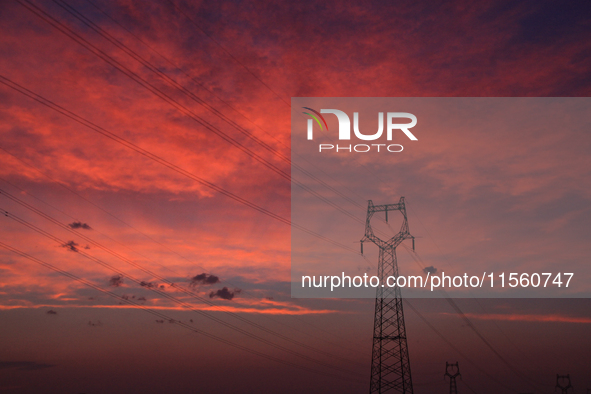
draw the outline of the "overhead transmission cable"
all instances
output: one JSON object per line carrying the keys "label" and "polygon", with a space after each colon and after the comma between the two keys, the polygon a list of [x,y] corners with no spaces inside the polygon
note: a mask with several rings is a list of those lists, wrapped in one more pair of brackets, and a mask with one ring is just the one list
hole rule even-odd
{"label": "overhead transmission cable", "polygon": [[[21,5],[88,50],[158,97],[166,102],[185,115],[246,154],[280,176],[308,192],[327,204],[359,223],[364,223],[364,221],[331,201],[304,184],[294,179],[290,175],[267,160],[234,138],[224,132],[166,93],[94,45],[64,24],[43,10],[27,0],[16,0]],[[144,61],[144,66],[149,67],[161,77],[174,84],[176,88],[193,99],[202,100],[171,78]],[[262,142],[245,130],[238,127],[237,129],[249,137]],[[84,20],[79,18],[84,23],[96,31],[100,31]],[[234,123],[227,118],[221,117],[228,122]],[[264,144],[265,149],[273,149]],[[115,44],[119,41],[112,39]],[[217,116],[223,116],[219,112]],[[137,55],[136,60],[141,58]],[[109,39],[103,32],[105,38]],[[73,11],[68,11],[74,15]],[[122,49],[123,44],[119,44]],[[134,52],[130,50],[129,54]]]}
{"label": "overhead transmission cable", "polygon": [[[204,34],[208,37],[234,60],[253,75],[257,79],[287,105],[290,107],[292,107],[280,97],[277,93],[261,80],[236,58],[216,40],[212,36],[207,33],[191,18],[171,0],[165,0],[172,4],[174,8],[180,12],[188,19]],[[492,347],[481,334],[477,332],[477,334],[492,351],[506,363],[507,363],[505,359],[494,349]],[[447,299],[453,303],[452,305],[463,316],[467,319],[459,307],[450,299]],[[525,378],[528,382],[532,382],[525,376],[520,376],[521,378]],[[470,327],[475,330],[475,327],[470,323]],[[516,374],[517,372],[513,368],[512,369]]]}
{"label": "overhead transmission cable", "polygon": [[[22,3],[22,2],[19,1],[19,3],[23,4]],[[290,104],[288,104],[284,101],[288,106]],[[59,28],[57,29],[61,31]],[[265,83],[261,81],[263,84]],[[17,1],[18,1],[19,0],[17,0]],[[171,3],[172,3],[172,2],[171,1]],[[58,23],[59,23],[59,22],[58,21]],[[62,32],[63,32],[63,31],[62,30]],[[211,38],[211,37],[210,36],[210,38]],[[214,41],[215,41],[215,40],[214,39]],[[219,46],[219,43],[218,44]],[[220,46],[221,48],[221,45]],[[225,50],[225,49],[224,48],[224,50]],[[227,52],[227,51],[226,50],[226,52]],[[229,52],[228,51],[228,53],[229,53]],[[232,57],[233,57],[233,56],[232,55]],[[253,75],[254,77],[254,74]],[[256,76],[255,75],[255,77],[256,77]],[[258,79],[258,78],[257,77],[257,79]],[[260,79],[259,78],[259,80],[260,80]],[[338,209],[338,208],[337,207],[337,209]],[[492,350],[492,349],[491,348],[491,350]]]}
{"label": "overhead transmission cable", "polygon": [[[55,225],[79,237],[94,246],[105,251],[120,260],[163,282],[169,286],[203,303],[217,308],[229,316],[269,334],[296,345],[321,354],[335,358],[339,358],[347,362],[351,362],[351,360],[342,357],[316,348],[286,336],[273,330],[254,322],[247,318],[228,310],[212,301],[199,295],[198,293],[187,289],[173,282],[138,263],[105,246],[91,238],[73,229],[69,226],[62,223],[58,220],[4,190],[0,189],[0,194]],[[13,214],[6,214],[10,217]],[[127,276],[126,274],[120,273],[122,275]]]}
{"label": "overhead transmission cable", "polygon": [[326,376],[353,381],[350,375],[343,376],[328,372],[320,371],[316,369],[290,362],[233,342],[218,336],[199,329],[181,321],[176,320],[161,312],[148,307],[125,297],[120,296],[89,281],[41,260],[4,243],[0,241],[0,246],[20,256],[52,270],[60,274],[101,292],[110,296],[122,302],[129,304],[170,322],[212,339],[261,357],[293,367]]}
{"label": "overhead transmission cable", "polygon": [[[0,75],[0,82],[11,88],[60,113],[93,130],[102,134],[115,141],[120,143],[125,146],[174,170],[197,181],[202,184],[211,188],[225,195],[272,217],[286,224],[291,224],[297,228],[295,224],[290,223],[288,220],[270,212],[231,193],[182,169],[181,168],[158,157],[143,149],[79,116],[17,84],[5,77]],[[302,231],[320,238],[357,254],[353,249],[306,229],[301,226]]]}
{"label": "overhead transmission cable", "polygon": [[[209,93],[230,109],[282,146],[288,149],[291,148],[274,135],[266,130],[230,103],[222,98],[214,91],[210,89],[202,82],[186,71],[180,66],[152,46],[121,23],[112,16],[90,0],[85,0],[109,19],[147,48],[183,74]],[[308,176],[316,180],[324,186],[355,206],[363,209],[363,205],[354,200],[334,187],[298,165],[293,163],[289,157],[285,157],[295,169],[303,172]],[[306,162],[314,166],[314,170],[319,172],[330,178],[334,181],[340,183],[340,182],[317,166],[314,165],[305,158],[293,151],[291,153]],[[357,193],[343,185],[350,193],[356,194]]]}
{"label": "overhead transmission cable", "polygon": [[[445,299],[450,305],[456,313],[475,334],[480,339],[482,343],[486,345],[500,361],[504,364],[518,377],[528,382],[532,387],[539,386],[543,386],[543,385],[532,380],[525,374],[511,363],[503,356],[500,353],[486,338],[465,314],[452,298],[443,289],[442,291]],[[418,252],[409,250],[405,245],[403,245],[409,253],[414,259],[413,254],[422,263],[424,269],[424,263]]]}
{"label": "overhead transmission cable", "polygon": [[[233,330],[260,342],[283,351],[289,354],[326,367],[350,374],[352,373],[350,370],[327,363],[276,343],[252,333],[203,311],[195,308],[195,306],[167,293],[156,286],[147,285],[146,282],[136,278],[128,273],[87,253],[80,249],[71,247],[71,250],[80,255],[106,268],[146,289],[147,289],[183,307]],[[61,246],[68,245],[68,241],[61,239],[25,220],[3,209],[4,216],[9,218],[52,240]],[[140,265],[115,253],[116,257],[124,261],[138,269],[152,275],[152,273]],[[160,279],[156,274],[154,277],[159,279],[178,290],[186,290],[170,282]],[[100,248],[100,244],[87,239],[87,241]],[[102,247],[102,249],[112,254],[107,247]],[[192,296],[196,298],[202,298],[197,295]],[[190,294],[191,292],[185,291]]]}
{"label": "overhead transmission cable", "polygon": [[199,30],[213,42],[229,56],[229,57],[243,68],[271,92],[280,100],[287,106],[291,108],[291,105],[280,95],[259,77],[243,63],[238,59],[230,52],[209,34],[195,21],[180,8],[176,3],[171,0],[165,0],[169,3],[179,12],[183,15]]}
{"label": "overhead transmission cable", "polygon": [[172,163],[158,156],[105,129],[41,96],[5,77],[0,74],[0,83],[1,83],[40,103],[52,109],[98,133],[160,164],[213,190],[274,219],[301,231],[346,250],[359,254],[355,249],[310,230],[243,198]]}
{"label": "overhead transmission cable", "polygon": [[[33,165],[20,159],[0,146],[0,149],[24,165],[33,169],[53,182],[110,216],[131,229],[144,236],[151,241],[162,247],[186,261],[196,265],[197,268],[201,268],[207,273],[212,274],[208,270],[184,256],[157,240],[128,223],[70,188],[61,182],[51,177]],[[17,186],[5,179],[0,177],[1,180],[25,193],[35,199],[47,205],[61,213],[75,220],[78,220],[60,209],[48,203]],[[99,231],[96,231],[100,234],[120,245],[147,259],[147,257],[103,233]],[[265,314],[262,314],[263,317],[296,331],[305,332],[293,326],[271,318]],[[301,319],[293,315],[288,315],[292,318],[311,326],[316,330],[324,331],[322,328]],[[153,263],[175,274],[179,275],[181,274],[167,266],[152,261]],[[249,291],[243,289],[242,294],[253,297]],[[350,350],[359,353],[356,349],[351,348]],[[331,342],[323,338],[324,342],[331,343]],[[305,335],[311,335],[308,331]],[[329,333],[332,337],[335,333]],[[225,281],[231,285],[232,283]]]}

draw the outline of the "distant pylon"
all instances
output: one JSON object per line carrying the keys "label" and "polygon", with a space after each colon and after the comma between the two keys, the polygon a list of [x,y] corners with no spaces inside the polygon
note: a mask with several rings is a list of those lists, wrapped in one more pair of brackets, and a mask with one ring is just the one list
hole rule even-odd
{"label": "distant pylon", "polygon": [[[370,241],[379,246],[378,276],[382,285],[377,287],[375,310],[372,357],[370,388],[370,393],[413,393],[410,365],[403,311],[401,291],[398,286],[391,287],[385,286],[388,277],[398,277],[398,269],[396,255],[396,247],[406,239],[415,239],[410,235],[403,196],[397,204],[375,205],[369,199],[364,239],[361,240],[361,250],[363,254],[363,241]],[[386,222],[388,218],[388,211],[400,211],[403,216],[403,222],[399,233],[386,241],[375,236],[371,226],[371,219],[375,212],[385,212]]]}
{"label": "distant pylon", "polygon": [[446,362],[446,372],[444,376],[445,379],[445,377],[449,377],[450,381],[450,394],[457,394],[457,386],[456,379],[459,375],[461,378],[461,374],[460,374],[458,362],[454,363],[450,363]]}
{"label": "distant pylon", "polygon": [[571,393],[572,392],[574,392],[574,388],[571,384],[571,382],[569,374],[565,375],[559,375],[557,374],[555,391],[557,388],[560,389],[562,394],[567,394],[569,393],[568,389],[572,389]]}

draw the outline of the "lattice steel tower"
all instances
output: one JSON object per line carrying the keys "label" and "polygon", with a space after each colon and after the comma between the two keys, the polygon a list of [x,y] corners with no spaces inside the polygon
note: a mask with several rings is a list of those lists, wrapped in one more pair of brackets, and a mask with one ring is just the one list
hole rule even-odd
{"label": "lattice steel tower", "polygon": [[445,377],[449,377],[450,381],[450,394],[457,394],[457,387],[456,378],[461,375],[459,371],[459,369],[458,362],[454,363],[450,363],[446,362],[446,372],[444,376]]}
{"label": "lattice steel tower", "polygon": [[558,389],[556,388],[561,389],[561,393],[565,394],[569,393],[569,389],[573,389],[570,392],[573,392],[574,390],[573,386],[572,386],[569,374],[565,375],[559,375],[557,374],[555,390]]}
{"label": "lattice steel tower", "polygon": [[[410,365],[403,311],[401,292],[399,287],[378,286],[376,295],[371,374],[370,393],[413,393]],[[414,237],[410,235],[405,206],[404,197],[401,197],[397,204],[375,205],[369,199],[364,239],[361,240],[361,251],[363,255],[363,241],[371,241],[379,247],[378,275],[381,284],[385,284],[388,277],[398,277],[398,269],[396,255],[396,247],[406,239],[412,239],[414,248]],[[375,236],[371,226],[371,218],[377,212],[385,212],[386,223],[388,219],[388,211],[400,211],[403,217],[403,222],[399,233],[386,241]]]}

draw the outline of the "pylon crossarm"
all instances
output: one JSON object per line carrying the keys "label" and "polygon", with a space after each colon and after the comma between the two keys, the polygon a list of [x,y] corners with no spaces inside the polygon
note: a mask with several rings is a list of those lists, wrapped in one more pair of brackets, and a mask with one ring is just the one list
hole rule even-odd
{"label": "pylon crossarm", "polygon": [[[406,239],[413,239],[413,236],[410,234],[409,229],[405,206],[404,197],[401,197],[399,203],[395,204],[378,205],[374,205],[370,199],[368,202],[368,206],[365,230],[365,235],[361,242],[370,241],[375,244],[380,248],[396,248],[400,243]],[[390,211],[400,211],[403,216],[403,221],[399,233],[387,240],[383,240],[375,235],[371,225],[371,220],[375,212],[388,212]]]}
{"label": "pylon crossarm", "polygon": [[405,209],[404,204],[404,202],[400,203],[393,204],[379,205],[373,205],[368,208],[369,211],[373,213],[377,212],[381,212],[390,211],[388,212],[399,210],[403,210]]}
{"label": "pylon crossarm", "polygon": [[385,248],[383,249],[391,248],[395,248],[401,244],[404,240],[413,238],[413,236],[408,233],[399,233],[390,239],[385,241],[376,236],[372,233],[364,235],[366,236],[360,242],[365,242],[369,241],[375,244],[380,248]]}

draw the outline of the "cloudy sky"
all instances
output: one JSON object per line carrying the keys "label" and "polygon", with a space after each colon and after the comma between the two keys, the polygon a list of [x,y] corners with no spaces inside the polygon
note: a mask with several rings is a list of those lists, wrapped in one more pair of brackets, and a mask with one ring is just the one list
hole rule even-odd
{"label": "cloudy sky", "polygon": [[[424,267],[438,267],[437,274],[474,276],[479,281],[485,273],[486,285],[475,292],[452,288],[447,294],[452,296],[555,297],[588,297],[591,272],[588,268],[589,244],[589,179],[591,139],[583,137],[591,124],[588,98],[298,98],[292,100],[292,220],[330,239],[341,241],[339,245],[331,245],[295,228],[292,232],[292,283],[301,289],[301,275],[309,275],[376,274],[377,249],[367,242],[363,256],[359,255],[359,241],[364,234],[367,199],[376,204],[397,203],[400,195],[406,198],[409,226],[419,248],[413,254],[410,240],[399,247],[401,275],[424,275]],[[401,110],[414,114],[419,121],[411,130],[416,140],[411,140],[397,129],[387,141],[385,124],[382,138],[372,141],[338,139],[339,126],[334,115],[324,114],[329,131],[316,127],[313,141],[306,138],[306,107],[337,108],[350,115],[352,129],[354,113],[358,113],[359,129],[367,135],[375,133],[378,115]],[[403,216],[393,210],[386,225],[383,213],[376,213],[371,222],[375,234],[384,240],[393,237],[400,229]],[[554,273],[551,279],[524,292],[507,285],[510,273]],[[575,274],[568,287],[551,285],[558,272]],[[348,194],[342,193],[317,179],[326,179]],[[353,289],[348,296],[361,296],[362,289]],[[504,289],[498,275],[506,270]],[[491,290],[489,274],[494,272],[495,285]],[[375,298],[375,288],[362,294]],[[397,144],[390,149],[402,152],[387,152],[387,144]],[[428,289],[421,295],[431,297],[435,294]],[[335,292],[325,291],[324,296],[335,297]],[[378,153],[375,142],[384,144]],[[354,148],[351,154],[347,149],[351,144]],[[309,177],[302,169],[315,175]]]}
{"label": "cloudy sky", "polygon": [[[290,298],[290,207],[290,98],[294,97],[587,97],[591,93],[589,6],[584,2],[569,3],[497,1],[479,5],[468,2],[300,2],[62,1],[46,2],[19,0],[0,3],[0,211],[0,336],[0,391],[17,393],[64,392],[283,392],[367,391],[371,354],[372,300],[307,300]],[[437,135],[397,170],[408,175],[402,180],[409,199],[411,227],[420,237],[426,261],[432,266],[493,255],[510,266],[514,254],[502,247],[508,242],[532,263],[541,256],[584,264],[589,245],[589,135],[583,127],[544,134],[544,138],[516,137],[527,149],[498,150],[509,136],[488,134],[462,140],[461,155],[449,156],[450,140]],[[405,306],[411,364],[416,393],[445,392],[444,362],[460,361],[462,392],[553,392],[556,374],[569,373],[578,392],[591,386],[588,368],[590,309],[589,300],[410,300]],[[362,206],[354,214],[363,219],[367,197],[334,183],[334,187]],[[488,201],[511,204],[501,211],[482,209]],[[379,189],[397,199],[400,188]],[[446,191],[445,199],[430,189],[433,184]]]}

